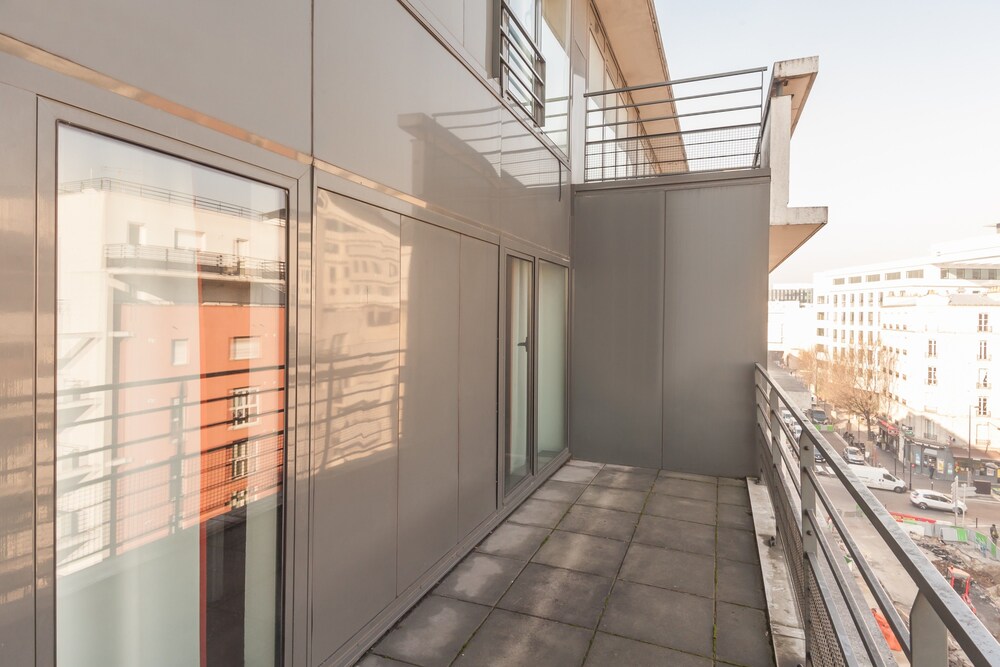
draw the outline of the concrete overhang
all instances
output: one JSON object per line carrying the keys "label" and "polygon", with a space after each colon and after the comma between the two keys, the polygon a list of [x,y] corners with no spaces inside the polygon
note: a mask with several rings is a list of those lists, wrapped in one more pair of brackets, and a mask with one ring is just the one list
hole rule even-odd
{"label": "concrete overhang", "polygon": [[773,271],[827,223],[829,210],[825,207],[789,207],[789,180],[790,140],[807,100],[818,71],[818,56],[776,62],[772,70],[765,132],[766,138],[763,154],[763,163],[771,169],[769,256],[769,271]]}
{"label": "concrete overhang", "polygon": [[[653,0],[593,0],[616,62],[625,81],[625,87],[668,82],[670,77]],[[679,132],[679,121],[675,119],[644,121],[648,119],[677,115],[676,105],[671,101],[637,107],[646,136]],[[682,141],[678,138],[659,140],[656,150],[670,156],[680,155],[681,159],[659,167],[661,173],[686,172],[688,168]],[[658,100],[673,99],[672,88],[663,86],[630,92],[631,101],[640,105]],[[612,100],[605,100],[603,104],[613,104]]]}
{"label": "concrete overhang", "polygon": [[810,92],[818,72],[818,56],[775,62],[772,71],[770,97],[791,96],[791,134],[793,135],[798,121],[807,101]]}

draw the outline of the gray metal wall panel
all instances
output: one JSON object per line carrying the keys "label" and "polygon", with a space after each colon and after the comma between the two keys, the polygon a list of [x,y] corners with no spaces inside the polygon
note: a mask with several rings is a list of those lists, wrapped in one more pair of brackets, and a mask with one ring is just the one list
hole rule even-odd
{"label": "gray metal wall panel", "polygon": [[459,538],[464,537],[496,510],[497,488],[497,371],[499,268],[499,250],[497,246],[468,237],[461,237],[459,362]]}
{"label": "gray metal wall panel", "polygon": [[166,3],[99,0],[84,5],[70,0],[13,0],[0,4],[0,26],[3,33],[140,88],[306,153],[310,150],[311,26],[311,1],[293,0],[281,3],[280,9],[267,0],[249,0],[239,3],[206,3],[193,0]]}
{"label": "gray metal wall panel", "polygon": [[398,407],[400,295],[400,215],[320,190],[316,210],[315,320],[314,419],[312,434],[313,505],[311,514],[312,662],[319,665],[396,597]]}
{"label": "gray metal wall panel", "polygon": [[[316,118],[334,118],[337,122],[317,123],[314,150],[317,157],[488,225],[494,222],[499,194],[500,103],[466,68],[444,49],[396,0],[367,0],[363,2],[317,3],[315,20]],[[365,67],[344,67],[347,62],[365,63]]]}
{"label": "gray metal wall panel", "polygon": [[508,111],[503,110],[501,157],[502,190],[499,205],[501,229],[558,253],[569,255],[570,238],[568,221],[570,214],[570,196],[569,175],[558,160],[519,122]]}
{"label": "gray metal wall panel", "polygon": [[578,196],[575,203],[573,262],[573,312],[570,446],[575,456],[585,459],[660,468],[661,448],[663,305],[663,193],[655,191],[628,192],[612,191]]}
{"label": "gray metal wall panel", "polygon": [[768,274],[769,188],[767,183],[673,190],[665,192],[666,247],[665,264],[664,425],[663,468],[715,475],[742,476],[754,474],[754,424],[753,403],[750,396],[753,363],[766,361],[766,295]]}
{"label": "gray metal wall panel", "polygon": [[398,532],[397,592],[402,592],[458,542],[458,368],[460,235],[405,217],[402,224],[401,342]]}
{"label": "gray metal wall panel", "polygon": [[[477,222],[563,254],[568,253],[570,208],[566,173],[562,174],[563,189],[560,194],[559,161],[498,102],[479,79],[447,51],[395,0],[367,0],[363,2],[316,3],[315,88],[315,118],[336,118],[336,122],[316,123],[315,154],[319,158]],[[365,67],[344,67],[346,62],[363,62]]]}
{"label": "gray metal wall panel", "polygon": [[0,85],[0,100],[4,121],[0,128],[0,284],[5,286],[0,293],[0,392],[0,486],[3,490],[3,501],[0,513],[0,551],[3,555],[3,573],[0,580],[0,663],[7,665],[27,665],[35,663],[34,582],[34,396],[35,320],[34,275],[36,96],[22,90]]}

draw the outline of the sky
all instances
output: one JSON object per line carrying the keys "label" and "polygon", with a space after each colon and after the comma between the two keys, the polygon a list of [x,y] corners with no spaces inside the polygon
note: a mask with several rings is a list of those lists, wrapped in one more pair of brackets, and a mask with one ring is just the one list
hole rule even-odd
{"label": "sky", "polygon": [[795,0],[655,0],[671,79],[773,64],[777,60],[819,55],[819,73],[792,140],[790,206],[829,206],[829,223],[770,276],[773,283],[811,281],[814,271],[929,254],[934,243],[990,233],[1000,224],[1000,0],[885,0],[818,2]]}

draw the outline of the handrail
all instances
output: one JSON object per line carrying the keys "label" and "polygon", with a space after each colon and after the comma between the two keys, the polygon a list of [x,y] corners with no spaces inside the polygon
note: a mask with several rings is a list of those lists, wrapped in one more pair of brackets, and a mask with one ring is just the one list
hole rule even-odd
{"label": "handrail", "polygon": [[764,102],[764,68],[747,69],[595,91],[586,92],[584,181],[605,181],[657,176],[677,173],[755,169],[760,165],[760,141]]}
{"label": "handrail", "polygon": [[[815,550],[818,542],[814,522],[817,496],[828,511],[834,507],[812,469],[813,448],[821,452],[834,474],[918,589],[918,599],[925,599],[936,616],[972,662],[977,665],[1000,665],[1000,645],[873,494],[862,483],[795,405],[785,390],[778,386],[760,364],[755,364],[756,402],[761,413],[762,394],[766,391],[769,398],[766,414],[770,419],[758,420],[758,424],[768,429],[768,446],[762,446],[762,458],[776,471],[771,448],[779,451],[784,448],[771,425],[782,422],[775,405],[786,408],[803,429],[799,439],[801,487],[797,494],[803,519],[798,538],[804,553],[788,554],[811,568],[810,550]],[[881,584],[873,586],[876,577],[835,511],[829,511],[832,523],[845,540],[845,545],[859,567],[861,574],[914,667],[930,664],[924,654],[914,647],[919,630],[912,627],[915,617],[911,615],[911,635],[904,632],[902,618],[897,614]],[[780,491],[772,486],[781,482],[769,474],[765,476],[769,483],[769,491],[774,498]],[[825,607],[835,609],[825,598],[832,593],[820,583]],[[855,628],[864,639],[867,632],[854,622]],[[839,623],[839,618],[831,617],[830,621]],[[877,647],[865,647],[871,653]]]}

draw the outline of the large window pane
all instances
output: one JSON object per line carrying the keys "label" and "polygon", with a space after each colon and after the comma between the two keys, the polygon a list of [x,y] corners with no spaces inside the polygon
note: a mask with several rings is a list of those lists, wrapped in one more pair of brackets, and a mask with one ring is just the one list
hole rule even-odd
{"label": "large window pane", "polygon": [[279,651],[280,545],[285,422],[286,191],[78,129],[61,126],[58,136],[57,261],[56,611],[57,651],[62,665],[274,665]]}
{"label": "large window pane", "polygon": [[568,270],[564,267],[540,260],[539,265],[538,329],[537,412],[537,444],[539,467],[551,460],[567,446],[566,427],[566,358]]}

